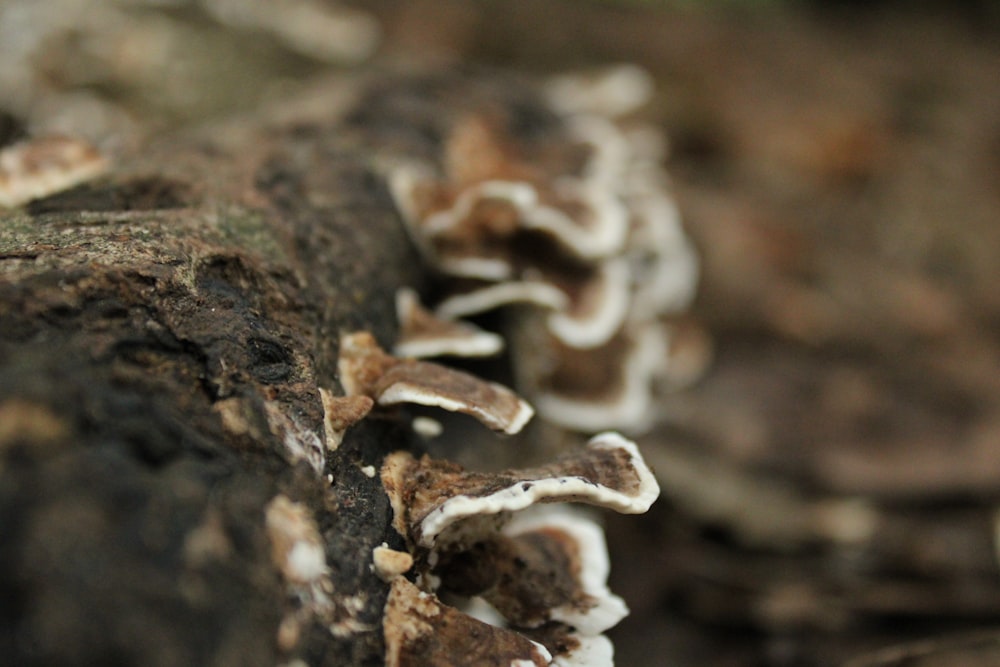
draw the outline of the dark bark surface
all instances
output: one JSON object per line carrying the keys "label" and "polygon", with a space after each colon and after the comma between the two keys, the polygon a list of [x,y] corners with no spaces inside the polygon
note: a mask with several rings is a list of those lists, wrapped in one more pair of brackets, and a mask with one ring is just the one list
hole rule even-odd
{"label": "dark bark surface", "polygon": [[337,637],[317,626],[296,651],[314,665],[380,664],[380,617],[387,589],[368,569],[372,547],[400,539],[388,528],[391,511],[379,481],[360,472],[406,439],[389,420],[367,419],[328,460],[323,479],[288,450],[281,424],[267,418],[269,405],[301,430],[322,434],[321,386],[340,392],[335,377],[338,332],[365,328],[387,345],[394,336],[393,296],[397,285],[418,284],[417,263],[383,185],[360,153],[360,139],[342,132],[333,104],[325,116],[289,123],[261,115],[170,139],[115,169],[110,177],[39,201],[0,218],[0,554],[0,653],[9,664],[273,665],[281,659],[275,631],[290,601],[273,563],[263,520],[265,505],[279,492],[313,509],[327,546],[335,595],[362,597],[354,619],[370,629]]}

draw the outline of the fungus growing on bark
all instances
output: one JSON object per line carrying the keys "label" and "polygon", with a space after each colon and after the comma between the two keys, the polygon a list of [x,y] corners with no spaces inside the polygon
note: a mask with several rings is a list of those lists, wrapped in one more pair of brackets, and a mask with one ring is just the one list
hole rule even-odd
{"label": "fungus growing on bark", "polygon": [[442,590],[468,596],[479,596],[489,603],[510,626],[526,629],[535,628],[553,622],[565,624],[581,636],[596,636],[617,624],[629,612],[624,601],[611,593],[606,584],[609,568],[606,546],[601,528],[584,513],[562,506],[543,506],[518,514],[504,528],[502,533],[487,537],[466,551],[442,553],[436,568],[442,580]]}
{"label": "fungus growing on bark", "polygon": [[401,357],[422,358],[444,356],[471,357],[483,357],[498,354],[504,347],[502,336],[481,329],[470,324],[436,316],[423,307],[415,291],[409,288],[403,288],[396,293],[396,307],[400,330],[394,349],[394,354]]}
{"label": "fungus growing on bark", "polygon": [[[627,513],[644,513],[660,494],[658,485],[634,443],[610,431],[593,437],[582,450],[543,466],[492,473],[470,472],[453,463],[398,450],[385,458],[380,475],[394,512],[393,525],[406,539],[408,552],[393,550],[384,543],[372,551],[372,571],[392,586],[383,617],[387,665],[495,664],[522,667],[529,665],[612,665],[613,647],[601,634],[628,614],[626,604],[607,589],[608,558],[602,530],[584,514],[542,508],[555,502],[579,502]],[[380,349],[370,334],[363,332],[342,336],[339,369],[347,397],[336,398],[323,391],[328,429],[340,434],[373,404],[394,405],[404,393],[435,393],[436,399],[420,397],[419,404],[451,406],[497,426],[526,421],[531,414],[512,420],[522,402],[507,390],[439,365],[395,358]],[[497,624],[485,623],[441,602],[433,592],[480,600],[497,614]],[[305,569],[320,577],[325,576],[325,565]],[[491,404],[494,415],[484,417],[482,404]],[[282,627],[297,627],[298,616],[292,616]],[[414,570],[415,585],[402,576]],[[509,406],[497,412],[495,403]]]}
{"label": "fungus growing on bark", "polygon": [[[543,89],[462,76],[425,77],[394,87],[375,86],[359,100],[352,121],[387,131],[393,138],[377,157],[402,218],[417,248],[438,279],[426,310],[411,292],[400,293],[397,304],[402,331],[397,355],[465,354],[443,338],[473,339],[481,334],[456,320],[500,309],[499,322],[519,392],[524,392],[553,424],[587,434],[611,428],[639,431],[651,422],[653,390],[666,375],[671,316],[692,298],[699,265],[683,231],[661,167],[663,141],[656,130],[620,118],[642,104],[652,89],[650,77],[637,68],[621,67],[590,78],[564,78]],[[658,495],[658,485],[633,443],[615,433],[601,433],[581,449],[545,466],[489,473],[468,471],[453,463],[398,450],[384,460],[380,475],[414,564],[405,577],[395,576],[384,622],[389,665],[477,663],[483,643],[519,638],[515,650],[497,649],[490,664],[612,665],[613,648],[601,634],[628,613],[623,601],[608,591],[606,546],[600,528],[584,515],[538,511],[560,501],[585,503],[629,513],[645,512]],[[475,413],[467,401],[495,403],[495,384],[482,394],[434,364],[392,357],[379,350],[370,337],[351,337],[341,340],[341,379],[348,394],[367,394],[382,406],[404,400]],[[420,115],[417,131],[399,132],[400,108],[418,108],[435,95],[446,101],[442,113]],[[435,598],[437,590],[448,601],[458,597],[488,609],[497,628],[481,625]],[[546,647],[535,653],[529,638]],[[422,343],[429,331],[435,346]]]}
{"label": "fungus growing on bark", "polygon": [[[654,386],[665,365],[668,328],[660,319],[685,307],[694,294],[698,270],[697,257],[683,231],[662,170],[662,142],[655,129],[617,119],[644,103],[651,89],[650,77],[638,68],[623,65],[589,77],[558,78],[534,102],[540,120],[529,131],[487,102],[467,102],[440,131],[444,142],[440,161],[414,162],[412,157],[390,161],[389,186],[406,225],[429,265],[443,275],[436,315],[450,320],[516,304],[530,306],[505,311],[505,332],[521,391],[538,405],[541,414],[560,426],[586,433],[612,428],[640,431],[651,422],[649,411]],[[594,362],[584,385],[565,382],[567,376],[578,375],[583,355]]]}
{"label": "fungus growing on bark", "polygon": [[328,451],[335,451],[341,443],[347,429],[361,420],[369,413],[375,403],[370,397],[361,395],[339,397],[333,395],[328,389],[320,388],[319,392],[324,410],[324,426],[326,447]]}
{"label": "fungus growing on bark", "polygon": [[532,407],[507,388],[437,364],[409,359],[399,359],[384,352],[368,332],[360,332],[342,336],[338,366],[342,385],[348,395],[367,395],[383,406],[410,403],[436,407],[473,416],[490,428],[510,434],[519,432],[534,413]]}
{"label": "fungus growing on bark", "polygon": [[386,457],[381,475],[395,513],[394,524],[399,532],[421,547],[430,548],[440,539],[454,540],[470,533],[479,531],[478,524],[484,521],[491,528],[508,518],[509,513],[522,510],[536,503],[563,502],[582,502],[629,514],[644,513],[659,495],[658,484],[643,460],[635,444],[614,433],[604,433],[591,439],[585,450],[538,468],[490,473],[469,472],[452,463],[433,460],[426,456],[418,460],[403,450]]}
{"label": "fungus growing on bark", "polygon": [[386,667],[417,667],[455,665],[474,665],[486,667],[544,667],[551,664],[552,657],[544,647],[516,632],[483,623],[441,602],[435,595],[422,591],[402,577],[393,580],[383,619],[383,625],[386,647]]}
{"label": "fungus growing on bark", "polygon": [[90,143],[79,139],[62,136],[47,136],[24,141],[0,149],[0,207],[14,207],[35,199],[47,196],[72,187],[101,175],[108,167],[107,161]]}

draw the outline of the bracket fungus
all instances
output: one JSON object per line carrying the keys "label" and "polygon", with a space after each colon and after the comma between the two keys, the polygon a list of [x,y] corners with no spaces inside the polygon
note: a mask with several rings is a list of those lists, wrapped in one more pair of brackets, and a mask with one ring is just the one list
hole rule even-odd
{"label": "bracket fungus", "polygon": [[366,395],[382,406],[409,403],[436,407],[473,416],[492,429],[509,434],[518,433],[534,413],[531,406],[505,387],[438,364],[410,359],[400,359],[388,354],[380,348],[371,334],[365,331],[341,336],[338,366],[341,382],[348,395]]}
{"label": "bracket fungus", "polygon": [[[491,473],[466,471],[456,464],[400,450],[386,456],[379,474],[393,510],[393,524],[407,544],[406,552],[383,545],[373,548],[371,570],[391,587],[383,616],[387,666],[423,665],[492,664],[519,667],[530,665],[612,665],[613,647],[602,634],[628,614],[626,604],[607,589],[608,557],[602,531],[592,519],[579,512],[544,511],[541,506],[558,502],[579,502],[626,513],[644,513],[659,495],[659,486],[634,443],[610,431],[593,437],[583,449],[542,466]],[[411,402],[448,407],[473,414],[487,425],[504,431],[504,424],[524,425],[531,413],[510,419],[526,404],[509,390],[436,364],[397,358],[384,352],[367,331],[342,336],[339,369],[347,397],[336,399],[323,392],[328,428],[340,433],[373,403],[394,405],[405,391],[437,392],[438,398]],[[490,625],[439,600],[437,593],[480,600],[496,612],[498,621]],[[509,406],[485,417],[475,401]],[[351,406],[351,397],[368,397],[368,403]],[[343,412],[347,418],[331,417],[330,410]]]}
{"label": "bracket fungus", "polygon": [[421,547],[431,548],[441,539],[456,539],[466,523],[484,519],[492,526],[495,517],[503,520],[509,513],[522,510],[536,503],[565,502],[581,502],[629,514],[644,513],[658,496],[660,488],[634,443],[610,431],[592,438],[585,449],[544,466],[493,473],[468,472],[453,463],[433,460],[426,456],[419,459],[402,450],[387,457],[382,469],[382,480],[393,506],[397,530]]}
{"label": "bracket fungus", "polygon": [[498,534],[482,538],[466,551],[446,551],[439,555],[436,569],[440,574],[442,592],[476,597],[487,603],[509,626],[528,631],[543,628],[552,633],[557,625],[564,626],[564,634],[580,637],[595,637],[617,624],[629,613],[623,600],[609,591],[606,582],[610,567],[602,529],[586,514],[563,506],[534,508],[517,516]]}
{"label": "bracket fungus", "polygon": [[[659,486],[633,443],[613,432],[593,437],[584,450],[541,467],[492,473],[469,472],[451,463],[398,451],[386,457],[381,476],[394,511],[394,525],[417,555],[417,584],[427,589],[422,600],[440,610],[443,604],[431,595],[434,591],[486,601],[499,616],[504,626],[545,646],[541,662],[518,663],[528,646],[522,642],[504,648],[504,664],[612,665],[613,648],[601,634],[629,613],[624,602],[608,590],[606,583],[609,568],[606,544],[600,527],[582,512],[561,511],[546,504],[557,502],[580,502],[627,513],[644,513],[659,495]],[[404,609],[390,599],[384,622],[386,634],[406,635],[392,624],[408,627],[421,619],[412,606]],[[467,637],[451,640],[462,645],[485,630]],[[446,665],[435,658],[421,664]],[[458,612],[448,607],[449,618]]]}
{"label": "bracket fungus", "polygon": [[422,358],[444,356],[471,357],[486,357],[495,355],[502,351],[504,344],[503,338],[497,334],[485,331],[468,323],[443,318],[432,313],[422,306],[415,291],[405,287],[396,292],[396,307],[400,330],[393,352],[400,357]]}
{"label": "bracket fungus", "polygon": [[[560,77],[530,99],[536,117],[530,127],[511,110],[498,109],[492,93],[469,95],[436,131],[441,137],[440,159],[415,160],[411,155],[387,160],[389,188],[411,235],[429,265],[443,277],[435,312],[444,319],[470,316],[516,304],[527,307],[505,310],[505,332],[521,390],[537,405],[543,417],[564,428],[589,433],[610,428],[639,431],[650,424],[649,408],[655,383],[666,364],[669,326],[662,319],[684,308],[693,297],[698,275],[698,259],[682,228],[662,167],[663,143],[655,129],[623,118],[645,102],[652,88],[650,76],[634,66],[622,66],[584,77]],[[603,361],[588,365],[587,392],[565,382],[565,374],[581,375],[580,356]]]}
{"label": "bracket fungus", "polygon": [[[374,156],[409,234],[435,279],[426,308],[412,289],[396,294],[400,336],[390,356],[365,332],[341,336],[339,374],[347,396],[367,396],[380,407],[409,402],[470,414],[497,432],[517,433],[532,416],[533,408],[507,388],[418,358],[493,355],[505,348],[518,391],[528,397],[551,426],[594,436],[585,445],[546,465],[493,472],[467,470],[454,463],[400,450],[385,457],[380,473],[406,553],[375,550],[372,568],[392,585],[383,620],[388,666],[477,664],[522,667],[533,665],[613,665],[613,647],[603,633],[629,613],[624,601],[609,591],[607,547],[600,526],[584,512],[553,508],[553,503],[583,503],[624,513],[644,513],[659,495],[659,485],[633,442],[607,429],[637,432],[651,425],[655,390],[669,385],[671,318],[694,298],[698,259],[682,227],[662,167],[664,141],[656,130],[628,117],[652,92],[652,79],[640,69],[624,65],[587,77],[562,77],[543,87],[500,78],[451,73],[373,85],[357,101],[348,121],[388,136]],[[423,437],[448,437],[435,422],[413,421]],[[500,326],[491,334],[462,319],[493,313],[482,321]]]}
{"label": "bracket fungus", "polygon": [[516,632],[481,622],[441,602],[435,595],[422,591],[404,578],[398,577],[393,580],[383,620],[386,649],[386,667],[404,667],[476,665],[486,667],[544,667],[551,664],[552,656],[544,647]]}

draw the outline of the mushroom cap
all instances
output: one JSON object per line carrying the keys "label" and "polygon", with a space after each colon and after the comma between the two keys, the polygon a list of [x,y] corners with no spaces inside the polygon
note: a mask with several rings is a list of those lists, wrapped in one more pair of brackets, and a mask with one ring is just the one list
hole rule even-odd
{"label": "mushroom cap", "polygon": [[394,349],[395,355],[399,357],[422,358],[441,356],[477,357],[492,356],[502,351],[504,345],[503,338],[497,334],[485,331],[471,324],[442,318],[432,313],[423,307],[415,291],[409,288],[401,288],[396,295],[396,307],[400,330]]}
{"label": "mushroom cap", "polygon": [[442,589],[458,595],[480,596],[507,625],[520,629],[537,628],[550,623],[561,623],[574,628],[576,633],[585,636],[597,635],[612,627],[629,613],[621,598],[612,594],[606,584],[609,568],[607,549],[602,529],[586,513],[564,505],[543,505],[533,507],[516,515],[504,528],[502,533],[485,538],[466,550],[440,550],[435,571],[440,578]]}
{"label": "mushroom cap", "polygon": [[575,628],[578,633],[585,636],[595,636],[613,627],[627,615],[629,610],[621,598],[611,593],[607,586],[610,564],[603,530],[591,517],[582,512],[563,506],[540,506],[533,511],[516,515],[504,529],[505,535],[523,539],[545,539],[562,545],[572,560],[570,569],[576,584],[573,597],[551,610],[546,620],[558,621]]}
{"label": "mushroom cap", "polygon": [[433,594],[423,592],[403,577],[396,577],[392,583],[383,618],[383,629],[386,647],[386,667],[443,667],[451,665],[482,665],[486,667],[544,667],[551,664],[552,656],[543,646],[514,631],[486,624],[444,604]]}
{"label": "mushroom cap", "polygon": [[384,352],[367,331],[341,335],[338,365],[341,383],[349,395],[367,395],[383,406],[408,403],[437,407],[473,416],[490,428],[510,434],[518,433],[534,414],[533,408],[509,389],[498,384],[479,379],[469,374],[429,362],[396,358]]}
{"label": "mushroom cap", "polygon": [[494,473],[467,472],[454,464],[433,461],[427,455],[418,461],[405,451],[397,452],[387,457],[382,469],[382,481],[390,497],[395,514],[394,526],[422,547],[430,548],[448,531],[446,541],[467,540],[484,533],[491,533],[508,515],[537,503],[578,502],[604,507],[627,514],[644,513],[659,495],[659,486],[634,443],[610,431],[591,438],[584,450],[545,466]]}

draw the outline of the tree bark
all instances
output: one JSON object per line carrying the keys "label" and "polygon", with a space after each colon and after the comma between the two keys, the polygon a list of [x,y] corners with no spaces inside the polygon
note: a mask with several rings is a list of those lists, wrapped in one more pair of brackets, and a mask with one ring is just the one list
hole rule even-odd
{"label": "tree bark", "polygon": [[[381,617],[387,587],[368,570],[373,546],[401,539],[390,528],[391,511],[379,480],[361,472],[410,437],[391,420],[365,419],[327,459],[322,476],[287,447],[295,432],[322,438],[321,387],[340,393],[336,377],[337,339],[341,331],[368,329],[386,346],[395,337],[393,299],[396,287],[420,282],[419,265],[383,183],[371,168],[364,136],[339,122],[355,83],[331,81],[300,99],[162,143],[115,167],[105,179],[0,214],[0,600],[0,653],[9,664],[273,665],[302,656],[312,665],[381,664]],[[276,635],[284,613],[295,606],[274,564],[264,521],[266,505],[280,492],[313,511],[326,547],[335,603],[352,616],[350,624],[312,622],[284,653]]]}

